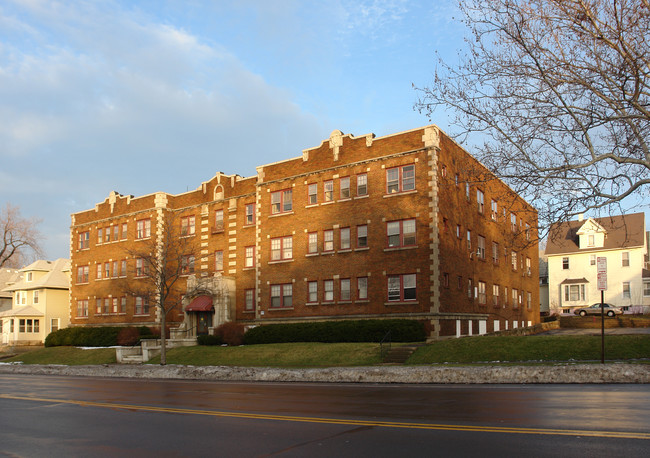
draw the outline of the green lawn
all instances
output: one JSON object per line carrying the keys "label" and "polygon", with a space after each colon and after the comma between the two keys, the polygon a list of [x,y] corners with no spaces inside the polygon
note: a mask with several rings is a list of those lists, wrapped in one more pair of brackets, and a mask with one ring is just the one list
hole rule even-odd
{"label": "green lawn", "polygon": [[[170,349],[167,354],[167,364],[181,364],[201,366],[206,365],[261,366],[288,367],[322,367],[345,366],[367,366],[381,363],[378,343],[283,343],[277,344],[254,345],[235,347],[207,346],[183,347]],[[159,358],[154,358],[151,363],[159,363]]]}
{"label": "green lawn", "polygon": [[[601,336],[483,336],[439,341],[418,349],[409,359],[408,364],[467,363],[490,362],[559,361],[601,361]],[[614,335],[605,337],[605,360],[620,360],[650,358],[650,335]]]}
{"label": "green lawn", "polygon": [[[450,363],[464,364],[477,363],[559,362],[576,361],[600,361],[601,336],[482,336],[440,341],[420,347],[411,357],[406,364],[415,365]],[[381,363],[379,345],[375,343],[286,343],[232,347],[208,346],[181,347],[168,350],[167,359],[168,364],[290,367],[372,366]],[[71,365],[115,363],[115,350],[108,348],[85,350],[73,347],[52,347],[29,351],[2,362],[20,361],[26,364],[62,364]],[[650,363],[650,335],[606,335],[605,354],[607,360],[636,360],[645,358]],[[149,362],[158,365],[159,358]]]}

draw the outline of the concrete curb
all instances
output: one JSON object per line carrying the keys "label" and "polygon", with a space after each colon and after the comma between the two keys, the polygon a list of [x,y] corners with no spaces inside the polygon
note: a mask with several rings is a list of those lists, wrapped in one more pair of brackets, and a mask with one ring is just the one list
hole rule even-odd
{"label": "concrete curb", "polygon": [[121,365],[77,366],[0,364],[0,374],[18,374],[136,378],[153,379],[184,379],[220,381],[348,383],[433,384],[567,384],[620,383],[643,384],[650,383],[650,364],[609,363],[605,364],[563,364],[551,366],[469,366],[457,367],[435,366],[391,366],[297,369],[216,366],[152,365]]}

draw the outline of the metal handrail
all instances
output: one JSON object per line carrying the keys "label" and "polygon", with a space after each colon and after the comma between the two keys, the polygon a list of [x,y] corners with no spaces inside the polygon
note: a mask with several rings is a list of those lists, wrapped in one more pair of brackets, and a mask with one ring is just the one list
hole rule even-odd
{"label": "metal handrail", "polygon": [[391,348],[391,331],[389,330],[380,342],[380,353],[382,360],[384,359],[385,355]]}

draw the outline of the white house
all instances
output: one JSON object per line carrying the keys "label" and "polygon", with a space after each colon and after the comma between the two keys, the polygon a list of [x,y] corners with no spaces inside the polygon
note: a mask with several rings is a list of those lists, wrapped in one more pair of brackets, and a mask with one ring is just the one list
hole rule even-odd
{"label": "white house", "polygon": [[55,261],[39,260],[20,270],[19,275],[2,290],[11,294],[12,300],[12,305],[11,309],[0,312],[0,343],[7,345],[27,345],[42,344],[45,338],[50,332],[69,325],[69,303],[70,259],[59,259]]}
{"label": "white house", "polygon": [[599,218],[591,218],[553,224],[550,230],[545,254],[548,259],[549,306],[551,313],[571,313],[575,308],[600,302],[601,296],[597,281],[597,258],[604,257],[607,263],[607,288],[604,292],[605,302],[622,307],[624,311],[632,313],[647,310],[650,303],[650,271],[648,271],[648,236],[645,229],[645,218],[643,213]]}

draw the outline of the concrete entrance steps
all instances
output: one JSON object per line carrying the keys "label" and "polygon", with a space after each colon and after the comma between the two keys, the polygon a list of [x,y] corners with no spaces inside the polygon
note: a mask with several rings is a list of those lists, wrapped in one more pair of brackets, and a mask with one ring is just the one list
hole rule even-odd
{"label": "concrete entrance steps", "polygon": [[[117,363],[124,364],[142,364],[161,354],[161,348],[160,339],[142,339],[140,346],[128,347],[120,347],[116,348],[116,357]],[[196,338],[183,338],[181,339],[166,339],[166,349],[182,346],[196,346]]]}
{"label": "concrete entrance steps", "polygon": [[383,362],[387,364],[404,364],[408,359],[415,351],[419,346],[410,346],[406,346],[392,347],[386,354],[384,358]]}

